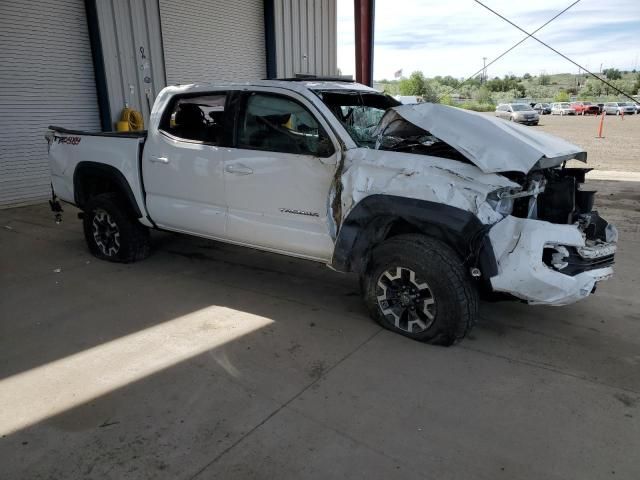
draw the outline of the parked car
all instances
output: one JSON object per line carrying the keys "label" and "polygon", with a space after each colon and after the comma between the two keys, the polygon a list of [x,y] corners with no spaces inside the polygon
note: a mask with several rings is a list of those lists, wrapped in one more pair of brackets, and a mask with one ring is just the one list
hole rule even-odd
{"label": "parked car", "polygon": [[396,95],[394,98],[398,101],[403,104],[415,104],[424,102],[424,101],[423,97],[419,96],[408,96]]}
{"label": "parked car", "polygon": [[612,114],[619,115],[623,114],[628,115],[636,113],[636,109],[635,105],[630,102],[608,102],[604,104],[604,111],[606,115]]}
{"label": "parked car", "polygon": [[550,104],[546,103],[538,103],[533,106],[533,110],[535,110],[539,115],[543,115],[550,114],[551,112],[551,108]]}
{"label": "parked car", "polygon": [[531,108],[528,104],[512,103],[510,104],[503,104],[496,106],[495,115],[506,120],[529,125],[538,125],[539,121],[539,114]]}
{"label": "parked car", "polygon": [[551,115],[576,115],[576,111],[569,103],[565,102],[558,103],[551,103]]}
{"label": "parked car", "polygon": [[600,113],[600,109],[597,104],[591,102],[585,101],[577,101],[579,102],[574,102],[569,105],[576,111],[576,114],[583,115],[590,114],[597,115]]}
{"label": "parked car", "polygon": [[58,199],[78,206],[89,251],[100,259],[116,262],[136,262],[151,254],[150,228],[183,233],[324,263],[335,270],[359,274],[363,298],[372,317],[384,327],[417,340],[448,345],[462,338],[477,321],[479,294],[500,293],[532,304],[565,305],[587,297],[595,290],[596,283],[611,277],[617,238],[616,229],[592,210],[595,192],[583,188],[587,168],[564,168],[568,159],[586,161],[586,151],[559,138],[481,114],[439,104],[404,105],[368,87],[351,82],[305,79],[171,86],[162,90],[154,103],[147,132],[95,133],[51,127],[47,135],[52,182],[52,211],[61,209]]}

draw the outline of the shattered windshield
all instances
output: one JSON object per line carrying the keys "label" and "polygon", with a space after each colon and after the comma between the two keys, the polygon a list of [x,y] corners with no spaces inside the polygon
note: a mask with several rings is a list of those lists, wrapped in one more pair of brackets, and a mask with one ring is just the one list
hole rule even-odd
{"label": "shattered windshield", "polygon": [[402,104],[390,96],[378,93],[363,92],[354,90],[350,91],[341,90],[337,91],[315,91],[342,124],[356,144],[361,147],[376,148],[376,137],[373,132],[387,109]]}

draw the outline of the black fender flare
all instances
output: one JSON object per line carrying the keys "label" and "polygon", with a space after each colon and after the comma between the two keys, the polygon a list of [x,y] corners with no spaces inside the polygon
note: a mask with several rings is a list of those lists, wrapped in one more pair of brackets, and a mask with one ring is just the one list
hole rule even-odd
{"label": "black fender flare", "polygon": [[73,174],[74,196],[75,204],[81,209],[89,197],[88,193],[83,182],[83,178],[92,177],[99,177],[110,181],[116,186],[119,192],[123,194],[130,205],[138,219],[143,216],[129,183],[122,173],[115,167],[111,165],[89,161],[82,161],[77,164]]}
{"label": "black fender flare", "polygon": [[487,279],[498,274],[497,264],[488,233],[489,227],[481,222],[473,213],[456,207],[429,201],[382,194],[374,194],[363,199],[352,209],[341,225],[337,235],[331,266],[337,271],[362,273],[366,268],[372,247],[384,240],[393,229],[400,230],[399,233],[419,232],[439,239],[451,246],[470,266],[478,266],[484,278]]}

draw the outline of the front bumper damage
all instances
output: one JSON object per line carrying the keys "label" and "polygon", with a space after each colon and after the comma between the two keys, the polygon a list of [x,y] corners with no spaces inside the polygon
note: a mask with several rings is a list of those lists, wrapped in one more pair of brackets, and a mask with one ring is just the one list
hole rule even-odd
{"label": "front bumper damage", "polygon": [[[612,265],[616,247],[615,241],[609,242],[600,241],[596,243],[585,240],[583,233],[577,225],[551,223],[544,221],[508,216],[491,228],[489,235],[498,265],[498,274],[490,279],[493,290],[510,294],[531,304],[538,304],[559,306],[573,303],[586,297],[593,292],[597,282],[610,278],[613,273]],[[554,267],[549,260],[552,252],[567,252],[567,257],[553,259],[553,263],[559,268]]]}

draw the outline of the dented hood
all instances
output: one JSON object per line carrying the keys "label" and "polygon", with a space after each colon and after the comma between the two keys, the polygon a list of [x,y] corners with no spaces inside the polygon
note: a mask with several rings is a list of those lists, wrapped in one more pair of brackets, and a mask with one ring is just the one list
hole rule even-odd
{"label": "dented hood", "polygon": [[520,125],[487,115],[438,104],[424,103],[393,107],[387,111],[376,128],[376,134],[399,136],[408,134],[412,128],[406,122],[425,130],[457,150],[485,173],[516,171],[527,173],[535,167],[544,168],[556,166],[567,160],[574,159],[586,162],[587,153],[579,147],[554,136],[541,132],[534,128]]}

